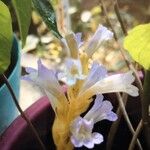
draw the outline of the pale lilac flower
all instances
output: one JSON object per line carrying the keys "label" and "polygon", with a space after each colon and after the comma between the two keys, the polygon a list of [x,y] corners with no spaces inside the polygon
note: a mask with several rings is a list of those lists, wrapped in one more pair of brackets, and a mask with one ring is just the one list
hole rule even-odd
{"label": "pale lilac flower", "polygon": [[132,96],[138,96],[138,88],[131,84],[134,82],[135,78],[132,74],[132,72],[130,71],[126,73],[112,75],[108,76],[107,73],[106,69],[98,64],[99,63],[93,63],[91,70],[89,74],[85,80],[84,81],[83,86],[82,86],[80,91],[79,96],[85,96],[89,98],[93,96],[93,95],[106,93],[119,92],[125,92]]}
{"label": "pale lilac flower", "polygon": [[73,36],[75,36],[76,43],[77,41],[78,48],[80,48],[82,46],[83,42],[81,38],[82,38],[82,33],[78,32],[80,33],[77,33]]}
{"label": "pale lilac flower", "polygon": [[[112,39],[113,35],[113,33],[105,27],[101,25],[100,24],[92,38],[88,41],[86,48],[85,46],[85,51],[90,58],[93,54],[95,52],[100,48],[101,44],[105,41]],[[61,39],[62,42],[65,48],[65,52],[66,52],[68,57],[71,57],[72,53],[76,51],[76,53],[79,51],[77,51],[83,44],[83,43],[81,39],[82,34],[80,33],[76,33],[78,34],[70,33],[72,34],[68,34],[66,37]],[[72,42],[71,44],[69,43]]]}
{"label": "pale lilac flower", "polygon": [[65,64],[65,68],[64,72],[58,74],[58,79],[64,82],[68,85],[73,85],[75,84],[77,79],[81,80],[85,79],[86,76],[82,74],[82,67],[81,63],[79,59],[74,59],[68,58],[67,60],[66,58]]}
{"label": "pale lilac flower", "polygon": [[92,118],[94,122],[95,123],[96,123],[100,121],[105,119],[111,121],[116,121],[117,119],[117,115],[112,111],[113,107],[111,103],[108,101],[107,100],[103,101],[103,95],[99,94],[100,95],[97,95],[93,106],[90,110],[84,117],[86,120],[90,120]]}
{"label": "pale lilac flower", "polygon": [[83,118],[81,117],[77,117],[76,119],[72,121],[70,128],[71,134],[71,141],[75,147],[80,147],[84,146],[90,149],[94,147],[94,144],[99,144],[103,142],[103,137],[100,133],[96,132],[92,132],[95,123],[96,123],[102,120],[106,119],[111,121],[115,121],[117,119],[117,115],[113,112],[112,111],[113,108],[111,103],[108,101],[103,101],[103,96],[101,95],[97,95],[95,102],[93,106],[89,111]]}
{"label": "pale lilac flower", "polygon": [[[71,52],[72,54],[74,50],[77,51],[78,54],[78,50],[82,45],[83,43],[81,39],[82,35],[82,33],[75,33],[77,34],[72,33],[70,34],[69,34],[64,38],[61,39],[61,43],[62,42],[65,49],[64,50],[69,58],[70,56],[71,58]],[[68,41],[69,43],[70,41],[73,42],[72,45],[69,45]]]}
{"label": "pale lilac flower", "polygon": [[38,60],[38,70],[31,68],[26,68],[26,72],[29,73],[29,74],[22,77],[22,79],[33,82],[34,83],[39,86],[44,93],[45,94],[47,95],[49,99],[54,110],[54,112],[56,108],[59,103],[60,99],[66,99],[61,87],[59,84],[54,71],[52,70],[47,69],[41,62],[41,60]]}
{"label": "pale lilac flower", "polygon": [[72,133],[71,140],[72,144],[76,147],[80,147],[84,146],[88,148],[93,148],[94,146],[94,144],[101,144],[99,143],[103,142],[103,136],[100,134],[96,132],[93,132],[92,134],[93,127],[94,125],[93,120],[91,120],[89,121],[81,117],[78,117],[72,122],[71,127],[71,135]]}
{"label": "pale lilac flower", "polygon": [[86,47],[85,51],[90,58],[93,54],[95,52],[99,49],[102,43],[102,42],[112,39],[113,35],[113,33],[105,27],[101,25],[99,25],[99,26],[95,33],[88,43],[87,48]]}
{"label": "pale lilac flower", "polygon": [[94,61],[87,77],[84,82],[84,84],[81,90],[83,90],[81,92],[86,90],[96,83],[97,82],[102,79],[106,77],[107,76],[107,72],[106,68],[95,61],[95,63]]}

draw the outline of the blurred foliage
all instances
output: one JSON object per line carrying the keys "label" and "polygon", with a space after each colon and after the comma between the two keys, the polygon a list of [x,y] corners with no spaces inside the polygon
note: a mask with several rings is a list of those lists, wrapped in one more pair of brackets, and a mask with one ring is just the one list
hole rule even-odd
{"label": "blurred foliage", "polygon": [[129,50],[128,51],[135,61],[136,61],[140,64],[146,69],[150,70],[150,22],[149,24],[139,25],[135,27],[130,31],[128,36],[126,37],[124,41],[124,45],[125,49]]}
{"label": "blurred foliage", "polygon": [[[69,14],[71,21],[71,27],[72,31],[76,33],[78,32],[82,32],[82,39],[86,41],[92,36],[96,29],[99,24],[103,24],[109,28],[102,8],[101,7],[99,0],[69,0],[70,6],[67,12]],[[33,53],[31,54],[37,55],[45,59],[52,58],[56,59],[50,59],[50,61],[56,62],[64,59],[65,55],[63,53],[63,47],[58,51],[59,55],[54,55],[56,54],[50,47],[49,49],[49,45],[53,44],[57,47],[61,46],[59,42],[56,42],[56,40],[49,31],[46,25],[42,21],[38,14],[34,11],[32,14],[32,22],[30,27],[29,34],[34,34],[38,39],[39,37],[39,41],[36,45],[36,48],[33,49],[33,45],[32,47],[28,52]],[[149,10],[146,1],[138,0],[128,1],[118,0],[119,5],[120,9],[120,13],[122,17],[127,30],[128,30],[141,23],[149,22]],[[108,45],[103,45],[96,53],[94,56],[99,62],[107,66],[108,70],[113,71],[123,71],[127,69],[123,58],[120,52],[120,46],[113,40],[106,44]],[[104,2],[107,10],[108,16],[115,31],[119,40],[120,44],[122,44],[124,36],[120,27],[120,25],[115,14],[113,6],[114,4],[112,0],[105,0]],[[59,13],[60,0],[49,0],[55,9],[56,19],[57,19],[63,15]],[[48,43],[43,43],[42,38],[53,37]],[[58,28],[62,24],[58,23]],[[127,57],[131,58],[130,57],[127,52]],[[62,21],[66,21],[63,18]]]}
{"label": "blurred foliage", "polygon": [[14,6],[17,17],[18,23],[19,23],[20,33],[22,41],[22,48],[25,44],[26,38],[28,34],[28,30],[30,25],[31,20],[32,6],[31,8],[32,4],[32,0],[12,0],[13,6]]}
{"label": "blurred foliage", "polygon": [[9,10],[7,6],[1,1],[0,2],[0,74],[4,72],[8,67],[10,63],[10,56],[12,43],[13,37],[12,29],[11,18]]}
{"label": "blurred foliage", "polygon": [[7,5],[12,1],[10,0],[2,0],[2,2],[3,2]]}
{"label": "blurred foliage", "polygon": [[58,4],[59,0],[50,0],[51,4],[54,6],[56,6]]}

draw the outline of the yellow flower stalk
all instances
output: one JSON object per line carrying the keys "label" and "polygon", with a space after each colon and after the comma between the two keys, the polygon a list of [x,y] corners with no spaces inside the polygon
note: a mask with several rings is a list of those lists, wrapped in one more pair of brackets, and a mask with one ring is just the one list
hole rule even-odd
{"label": "yellow flower stalk", "polygon": [[[69,86],[67,90],[68,108],[67,112],[62,113],[67,115],[59,118],[59,114],[61,114],[58,109],[57,112],[58,116],[56,116],[54,122],[52,132],[53,130],[53,137],[55,144],[57,148],[57,150],[71,150],[73,149],[73,145],[71,144],[70,137],[71,136],[70,129],[70,125],[73,120],[78,116],[79,116],[84,112],[86,111],[90,104],[92,99],[79,99],[78,96],[79,91],[82,86],[83,82],[83,80],[77,80],[76,84],[72,86]],[[85,62],[88,62],[88,60],[85,56],[86,56],[83,52],[83,57],[81,55],[82,60]],[[82,66],[85,70],[88,70],[88,63],[83,63]],[[84,59],[82,58],[86,58],[86,61],[83,60]],[[64,108],[60,109],[63,110],[63,109]]]}
{"label": "yellow flower stalk", "polygon": [[[110,39],[112,37],[112,33],[106,28],[100,25],[98,29],[93,37],[87,45],[86,49],[84,51],[80,51],[80,46],[84,43],[81,40],[81,34],[72,34],[65,36],[67,37],[61,40],[64,44],[68,57],[65,61],[65,66],[63,72],[56,74],[55,70],[49,70],[42,64],[40,60],[38,62],[38,70],[31,68],[27,68],[26,70],[29,74],[24,76],[23,79],[36,83],[41,89],[48,97],[52,107],[55,113],[55,117],[52,129],[53,139],[57,150],[71,150],[75,147],[85,146],[89,148],[93,148],[95,144],[100,144],[103,140],[103,136],[99,133],[92,131],[95,123],[104,119],[115,121],[117,118],[116,114],[112,112],[112,104],[108,101],[103,101],[102,93],[121,92],[125,92],[133,96],[138,96],[138,89],[133,84],[134,78],[131,71],[127,73],[109,76],[107,74],[107,70],[101,65],[94,61],[89,69],[89,60],[94,52],[98,49],[102,41]],[[96,99],[94,100],[94,104],[84,117],[80,116],[86,111],[93,100],[92,96],[96,96]],[[63,81],[67,86],[65,93],[63,91],[61,86],[58,81],[59,80]]]}

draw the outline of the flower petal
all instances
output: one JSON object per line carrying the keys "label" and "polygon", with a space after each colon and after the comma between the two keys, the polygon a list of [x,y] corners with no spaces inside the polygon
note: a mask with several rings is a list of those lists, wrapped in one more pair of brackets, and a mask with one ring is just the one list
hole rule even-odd
{"label": "flower petal", "polygon": [[89,88],[97,82],[102,79],[106,77],[107,75],[107,71],[104,67],[100,65],[96,62],[95,61],[92,65],[91,69],[89,74],[85,80],[82,88],[80,92],[87,90]]}
{"label": "flower petal", "polygon": [[86,139],[83,141],[83,145],[88,148],[91,149],[94,147],[93,139]]}
{"label": "flower petal", "polygon": [[94,116],[94,121],[95,123],[105,119],[111,121],[116,121],[117,117],[117,115],[113,112],[112,111],[113,106],[112,105],[110,102],[105,100],[104,102],[103,100],[101,107],[95,112],[93,118]]}
{"label": "flower petal", "polygon": [[26,67],[25,69],[27,73],[32,73],[38,71],[35,69],[30,67]]}
{"label": "flower petal", "polygon": [[103,136],[99,133],[95,132],[92,133],[93,143],[95,144],[99,144],[103,142],[104,140]]}
{"label": "flower petal", "polygon": [[105,78],[101,80],[96,83],[91,87],[85,91],[79,94],[81,95],[78,95],[84,97],[89,98],[96,94],[110,93],[117,92],[125,92],[132,96],[137,96],[139,95],[138,90],[139,89],[135,86],[130,84],[134,81],[134,76],[133,76],[131,71],[128,72],[123,74],[112,75]]}
{"label": "flower petal", "polygon": [[90,58],[96,50],[97,51],[100,46],[102,42],[110,39],[113,37],[113,33],[105,27],[101,25],[99,25],[99,26],[92,38],[90,40],[86,49],[86,53],[87,53]]}
{"label": "flower petal", "polygon": [[107,116],[103,119],[106,119],[110,121],[116,121],[118,119],[117,114],[111,111],[111,112],[107,114]]}
{"label": "flower petal", "polygon": [[67,42],[65,38],[62,38],[61,41],[64,48],[63,50],[65,54],[69,57],[71,56],[69,46],[68,48]]}
{"label": "flower petal", "polygon": [[95,102],[93,106],[84,117],[84,118],[88,120],[92,118],[94,122],[95,123],[104,119],[110,120],[111,121],[115,121],[117,119],[117,115],[116,114],[112,112],[113,107],[111,103],[110,102],[105,100],[106,101],[101,101],[103,100],[103,96],[101,95],[97,95],[97,98],[96,96]]}
{"label": "flower petal", "polygon": [[83,118],[79,116],[80,117],[78,117],[72,121],[72,123],[70,125],[70,130],[72,134],[77,134],[75,133],[79,132],[80,126],[81,128],[82,120]]}
{"label": "flower petal", "polygon": [[22,76],[21,79],[24,80],[31,82],[35,82],[32,80],[37,77],[37,74],[33,73],[35,74],[32,73],[32,74]]}
{"label": "flower petal", "polygon": [[50,101],[50,103],[55,113],[57,113],[56,110],[57,107],[59,102],[57,98],[48,91],[43,89],[42,88],[43,92],[44,94],[45,92],[45,94],[48,98]]}
{"label": "flower petal", "polygon": [[92,118],[89,120],[87,120],[81,117],[77,117],[77,118],[73,120],[70,126],[70,130],[72,134],[79,134],[79,131],[81,127],[82,126],[85,132],[86,131],[88,133],[92,132],[92,131],[94,124]]}
{"label": "flower petal", "polygon": [[76,33],[75,36],[76,41],[78,46],[79,49],[80,47],[83,43],[81,37],[82,37],[82,33]]}
{"label": "flower petal", "polygon": [[54,71],[52,70],[47,69],[42,63],[41,60],[38,60],[38,70],[35,70],[31,68],[29,68],[26,70],[30,73],[29,74],[22,77],[22,79],[23,79],[33,82],[38,85],[41,89],[48,97],[55,112],[55,110],[56,106],[57,108],[58,103],[61,103],[62,105],[67,102],[66,98],[63,92],[62,91],[61,86],[59,84]]}
{"label": "flower petal", "polygon": [[94,128],[93,118],[92,118],[89,120],[87,120],[83,118],[82,121],[84,122],[82,123],[87,132],[92,132],[93,126]]}
{"label": "flower petal", "polygon": [[62,91],[61,92],[61,87],[56,77],[56,75],[54,71],[52,70],[47,69],[41,62],[39,59],[38,64],[38,78],[36,82],[38,83],[41,88],[45,89],[50,92],[51,92],[51,94],[55,96],[55,97],[59,99],[62,95],[64,95]]}
{"label": "flower petal", "polygon": [[69,47],[70,53],[70,57],[76,59],[78,58],[78,44],[75,37],[74,33],[72,33],[67,35],[66,35],[65,39],[66,41],[68,49]]}
{"label": "flower petal", "polygon": [[93,117],[92,116],[95,112],[96,111],[102,106],[103,99],[103,95],[99,94],[100,95],[97,95],[93,106],[92,107],[84,117],[85,119],[89,120]]}
{"label": "flower petal", "polygon": [[72,135],[71,137],[71,141],[74,146],[77,147],[82,147],[83,146],[83,142],[79,139]]}
{"label": "flower petal", "polygon": [[69,58],[65,60],[65,68],[63,73],[58,73],[58,79],[64,82],[68,85],[70,86],[75,84],[77,79],[83,80],[84,78],[85,80],[85,75],[82,74],[82,68],[80,60],[76,59],[73,59]]}
{"label": "flower petal", "polygon": [[94,125],[93,118],[90,119],[92,120],[86,120],[86,119],[81,117],[77,117],[74,121],[72,121],[70,130],[71,132],[71,140],[72,144],[76,147],[79,147],[84,146],[90,149],[94,147],[94,144],[101,144],[99,143],[103,142],[103,136],[100,134],[96,132],[92,133],[92,132]]}

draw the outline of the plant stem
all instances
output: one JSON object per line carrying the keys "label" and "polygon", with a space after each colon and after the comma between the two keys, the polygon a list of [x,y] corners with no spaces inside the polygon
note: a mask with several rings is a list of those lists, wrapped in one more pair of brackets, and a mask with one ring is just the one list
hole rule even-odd
{"label": "plant stem", "polygon": [[115,2],[114,9],[119,22],[121,26],[123,32],[126,37],[127,35],[127,31],[122,19],[122,18],[120,14],[119,8],[117,0]]}
{"label": "plant stem", "polygon": [[[119,105],[122,111],[124,117],[126,121],[130,131],[131,131],[132,135],[136,134],[135,133],[134,129],[131,123],[128,115],[125,108],[122,98],[120,94],[121,93],[116,93],[119,103]],[[142,147],[138,139],[137,138],[137,143],[140,150],[142,150]]]}
{"label": "plant stem", "polygon": [[35,137],[39,143],[39,145],[40,145],[42,150],[46,150],[46,149],[38,134],[36,130],[29,119],[28,118],[22,110],[20,106],[13,90],[11,86],[8,81],[7,77],[3,74],[2,73],[2,78],[4,81],[4,82],[6,85],[11,95],[16,106],[22,117],[27,123],[29,126]]}
{"label": "plant stem", "polygon": [[60,31],[64,36],[70,32],[71,30],[71,21],[70,14],[68,12],[70,5],[70,4],[69,0],[59,0],[58,2],[57,13],[57,17],[58,27]]}
{"label": "plant stem", "polygon": [[108,16],[108,14],[105,6],[103,0],[99,0],[101,5],[100,5],[105,16],[106,21],[108,25],[109,25],[111,29],[114,34],[114,38],[117,42],[118,39],[115,31],[112,25]]}
{"label": "plant stem", "polygon": [[149,141],[150,137],[150,111],[149,113],[150,109],[149,111],[150,105],[150,71],[146,71],[146,73],[144,81],[144,90],[142,102],[142,115],[144,130],[146,141],[148,150],[149,148],[150,150],[150,139]]}
{"label": "plant stem", "polygon": [[[125,108],[125,104],[127,100],[127,95],[126,93],[123,97],[123,99],[119,93],[117,95],[119,102],[120,105],[117,111],[117,113],[119,117],[117,121],[113,123],[110,129],[110,131],[108,137],[107,146],[107,150],[110,150],[112,146],[113,140],[116,133],[117,129],[119,125],[122,114],[122,112],[123,112],[125,119],[126,120],[128,125],[131,132],[134,133],[134,130],[128,116],[126,111]],[[136,83],[138,86],[140,90],[140,95],[142,95],[142,93],[143,89],[142,84],[137,72],[134,67],[132,63],[130,62],[126,56],[126,54],[125,54],[123,49],[122,48],[119,43],[119,40],[115,31],[112,25],[108,16],[108,14],[105,6],[103,0],[100,0],[101,5],[104,15],[105,15],[107,24],[109,25],[111,29],[114,34],[114,38],[117,43],[119,44],[120,48],[121,55],[122,55],[127,66],[129,70],[131,69],[133,71],[136,78]],[[117,2],[116,11],[117,15],[123,31],[126,36],[127,32],[122,20],[121,15],[120,17],[118,4]],[[142,149],[141,144],[137,140],[139,148]],[[124,105],[123,103],[124,101]]]}
{"label": "plant stem", "polygon": [[133,64],[131,62],[130,67],[131,71],[132,70],[135,77],[135,82],[139,89],[140,97],[142,101],[143,87],[143,86],[140,78],[137,71],[136,70]]}
{"label": "plant stem", "polygon": [[[119,40],[115,31],[108,16],[108,13],[104,4],[103,0],[100,0],[101,6],[106,19],[106,21],[108,25],[111,29],[114,35],[114,37],[115,41],[119,44]],[[130,69],[130,65],[129,67],[130,64],[130,62],[126,57],[126,56],[123,50],[120,45],[119,45],[121,54],[124,59],[125,62],[128,68]]]}
{"label": "plant stem", "polygon": [[[108,136],[106,146],[106,150],[111,150],[112,148],[113,141],[118,128],[118,126],[119,126],[122,115],[122,111],[120,106],[119,106],[116,113],[118,117],[118,119],[114,122],[112,123]],[[128,94],[124,93],[123,94],[122,99],[124,103],[125,106],[128,98]]]}
{"label": "plant stem", "polygon": [[[116,0],[114,5],[114,9],[119,22],[122,30],[124,34],[124,36],[127,36],[128,34],[125,26],[123,22],[122,18],[120,14],[118,3],[118,1]],[[140,90],[140,95],[142,96],[143,89],[141,81],[135,68],[134,69],[134,65],[129,61],[126,62],[130,62],[129,65],[129,70],[130,68],[133,72],[136,78],[135,82],[136,82],[137,85]],[[128,60],[126,56],[125,58],[127,60]]]}
{"label": "plant stem", "polygon": [[[141,93],[142,101],[142,116],[144,129],[145,135],[147,146],[148,149],[150,149],[150,140],[149,142],[150,136],[150,117],[149,112],[150,114],[149,110],[150,104],[150,71],[147,71],[144,82],[144,89],[142,88],[140,88],[142,92],[141,92],[142,94]],[[116,0],[115,9],[116,14],[120,23],[122,30],[125,36],[127,35],[127,32],[122,20],[121,15],[120,17],[119,9],[118,5],[117,0]],[[140,87],[141,87],[142,84],[141,83],[139,78],[137,78],[136,83],[138,83]],[[137,77],[137,72],[134,70],[133,70],[135,66],[131,65],[132,69],[134,72]],[[143,92],[144,91],[144,94]]]}
{"label": "plant stem", "polygon": [[[135,76],[136,80],[135,79],[136,84],[140,90],[139,93],[140,91],[140,95],[142,95],[143,89],[142,83],[135,68],[134,67],[134,66],[128,59],[123,49],[119,43],[119,40],[115,31],[112,25],[108,16],[108,14],[105,6],[103,0],[100,0],[101,5],[104,15],[105,15],[107,24],[109,25],[111,29],[114,34],[114,38],[115,40],[119,45],[121,54],[129,70],[132,70]],[[117,15],[121,17],[119,17],[120,19],[120,20],[118,19],[121,25],[122,23],[123,25],[123,22],[120,14]],[[127,33],[126,28],[121,26],[121,27],[123,31],[125,30],[124,35],[126,35],[125,33]],[[118,13],[119,13],[119,9],[118,4],[117,2],[117,8],[116,6],[117,12]],[[121,23],[120,21],[121,19]]]}
{"label": "plant stem", "polygon": [[142,119],[139,123],[134,135],[132,138],[132,139],[130,143],[129,148],[128,150],[133,150],[137,139],[139,134],[140,134],[141,131],[143,127],[143,122]]}

